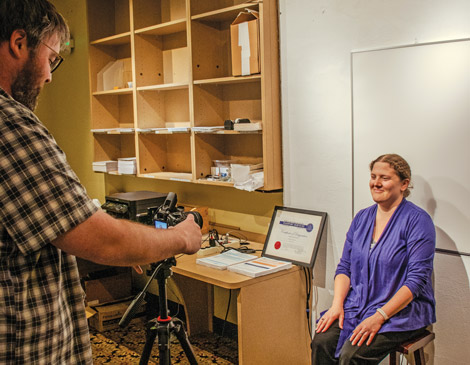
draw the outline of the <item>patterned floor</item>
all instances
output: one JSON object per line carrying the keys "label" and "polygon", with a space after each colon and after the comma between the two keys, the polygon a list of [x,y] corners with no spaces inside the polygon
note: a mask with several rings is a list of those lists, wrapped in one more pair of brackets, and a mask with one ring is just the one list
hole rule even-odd
{"label": "patterned floor", "polygon": [[[138,364],[146,340],[145,331],[145,322],[142,320],[134,320],[130,325],[123,329],[119,328],[102,332],[91,329],[90,330],[94,364]],[[238,363],[238,353],[236,341],[211,333],[194,336],[189,339],[197,358],[198,364],[216,364],[229,365]],[[190,364],[184,352],[176,338],[172,338],[170,346],[171,358],[171,364]],[[157,343],[155,342],[152,349],[152,353],[149,364],[159,364]]]}

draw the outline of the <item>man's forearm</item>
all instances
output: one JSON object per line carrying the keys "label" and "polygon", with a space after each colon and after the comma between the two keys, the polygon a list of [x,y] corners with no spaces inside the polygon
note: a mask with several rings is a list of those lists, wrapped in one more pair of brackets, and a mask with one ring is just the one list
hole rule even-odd
{"label": "man's forearm", "polygon": [[165,230],[158,230],[153,227],[143,225],[129,221],[116,219],[101,211],[99,211],[78,226],[54,240],[52,244],[70,254],[101,264],[121,266],[130,266],[160,261],[179,253],[186,252],[188,239],[199,239],[194,237],[187,237],[194,232],[176,228]]}

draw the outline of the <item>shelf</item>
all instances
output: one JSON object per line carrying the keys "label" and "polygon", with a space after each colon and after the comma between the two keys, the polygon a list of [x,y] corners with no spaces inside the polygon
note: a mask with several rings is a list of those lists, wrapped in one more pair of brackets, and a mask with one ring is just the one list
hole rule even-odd
{"label": "shelf", "polygon": [[129,0],[101,0],[99,1],[88,1],[87,5],[89,24],[89,38],[91,42],[108,38],[112,38],[130,32],[130,7]]}
{"label": "shelf", "polygon": [[171,27],[177,22],[186,21],[186,0],[133,0],[133,6],[134,26],[136,30],[136,33],[148,28],[162,25],[162,28],[166,26]]}
{"label": "shelf", "polygon": [[109,129],[130,128],[134,128],[133,105],[133,97],[132,93],[111,93],[107,92],[103,94],[93,95],[91,102],[91,106],[93,111],[92,125],[92,129]]}
{"label": "shelf", "polygon": [[137,176],[145,178],[151,178],[165,180],[179,181],[186,182],[192,182],[192,174],[188,173],[181,173],[165,172],[161,172],[159,173],[152,173],[140,174]]}
{"label": "shelf", "polygon": [[251,78],[249,82],[244,83],[232,82],[234,78],[223,78],[230,82],[224,83],[203,83],[195,84],[194,89],[194,126],[217,126],[224,125],[224,120],[234,120],[237,118],[247,118],[253,121],[257,121],[262,120],[262,103],[260,78]]}
{"label": "shelf", "polygon": [[211,174],[211,168],[214,160],[231,160],[237,163],[248,164],[257,164],[263,162],[263,151],[262,134],[201,134],[195,135],[195,153],[196,163],[195,176],[198,180]]}
{"label": "shelf", "polygon": [[224,77],[208,79],[199,80],[195,80],[194,83],[195,85],[210,84],[235,84],[239,83],[256,82],[260,82],[261,78],[261,74],[254,74],[256,75],[244,76],[236,76],[238,77],[232,76]]}
{"label": "shelf", "polygon": [[192,174],[191,163],[191,142],[189,133],[180,133],[176,134],[139,134],[138,139],[139,162],[138,171],[139,175],[159,174],[164,173]]}
{"label": "shelf", "polygon": [[136,30],[134,34],[151,35],[166,35],[186,31],[186,18],[177,20],[161,24],[154,25],[144,28]]}
{"label": "shelf", "polygon": [[135,53],[136,85],[138,88],[148,86],[174,84],[189,84],[189,50],[187,46],[187,34],[185,30],[181,32],[162,35],[136,34],[135,39]]}
{"label": "shelf", "polygon": [[168,123],[173,123],[180,124],[184,122],[188,122],[188,128],[190,124],[189,97],[189,92],[188,88],[169,88],[154,89],[152,86],[152,89],[139,90],[137,94],[137,126],[142,129],[149,128],[168,128]]}
{"label": "shelf", "polygon": [[189,85],[186,83],[172,83],[168,84],[165,84],[153,85],[137,87],[137,91],[160,91],[173,90],[188,89]]}
{"label": "shelf", "polygon": [[203,179],[199,179],[195,181],[199,184],[212,185],[228,187],[233,187],[234,185],[234,183],[229,181],[218,181],[214,180],[214,181]]}
{"label": "shelf", "polygon": [[135,140],[133,134],[94,134],[94,161],[100,161],[117,160],[118,158],[133,157],[135,156]]}
{"label": "shelf", "polygon": [[130,44],[131,41],[130,36],[130,32],[126,32],[121,34],[111,36],[97,40],[90,42],[91,45],[100,46],[114,46],[121,45]]}
{"label": "shelf", "polygon": [[191,9],[191,20],[201,20],[199,19],[222,22],[223,21],[233,21],[240,12],[247,8],[253,9],[258,7],[258,3],[248,2],[244,2],[228,7],[221,8],[217,8],[218,2],[208,2],[205,4],[195,3],[191,3],[192,8]]}
{"label": "shelf", "polygon": [[117,89],[102,91],[97,91],[92,93],[93,96],[115,95],[131,95],[132,93],[132,88],[125,88],[121,89]]}
{"label": "shelf", "polygon": [[254,134],[262,134],[262,130],[252,131],[245,131],[225,130],[219,130],[217,131],[194,131],[195,134],[216,134],[235,135]]}
{"label": "shelf", "polygon": [[[190,182],[215,186],[233,187],[233,183],[225,181],[207,181],[214,160],[235,160],[240,163],[254,164],[262,162],[264,166],[265,185],[262,190],[276,190],[282,188],[281,122],[280,117],[278,10],[276,0],[249,2],[245,0],[87,0],[88,15],[91,105],[91,125],[96,161],[112,160],[123,157],[137,157],[137,176],[145,178]],[[260,16],[259,46],[261,73],[247,76],[232,76],[232,58],[230,24],[246,8],[257,10]],[[223,130],[224,121],[245,118],[262,123],[263,130],[251,131]]]}

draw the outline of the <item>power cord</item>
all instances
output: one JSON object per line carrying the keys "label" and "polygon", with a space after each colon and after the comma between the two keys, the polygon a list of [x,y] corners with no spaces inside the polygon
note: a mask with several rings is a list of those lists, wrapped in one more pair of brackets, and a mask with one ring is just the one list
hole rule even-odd
{"label": "power cord", "polygon": [[310,313],[311,313],[310,306],[310,302],[312,283],[312,273],[310,268],[303,267],[304,277],[305,275],[306,291],[306,314],[308,327],[310,338],[312,337],[312,331]]}
{"label": "power cord", "polygon": [[222,330],[221,337],[223,337],[225,332],[225,327],[227,322],[229,310],[230,309],[231,299],[232,291],[233,290],[229,289],[229,295],[227,309],[226,313]]}

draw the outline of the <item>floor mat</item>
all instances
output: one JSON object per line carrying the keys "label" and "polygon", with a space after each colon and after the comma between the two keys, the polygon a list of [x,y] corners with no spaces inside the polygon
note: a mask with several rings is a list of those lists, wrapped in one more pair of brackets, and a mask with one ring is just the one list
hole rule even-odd
{"label": "floor mat", "polygon": [[[90,335],[93,354],[94,364],[138,364],[146,341],[145,328],[145,321],[133,321],[130,325],[125,328],[119,328],[102,332],[90,329]],[[190,336],[189,341],[195,353],[198,364],[216,364],[229,365],[238,363],[238,350],[237,341],[211,333]],[[170,342],[171,364],[189,364],[185,353],[176,337],[172,337]],[[157,339],[152,348],[152,353],[148,364],[159,364]]]}

